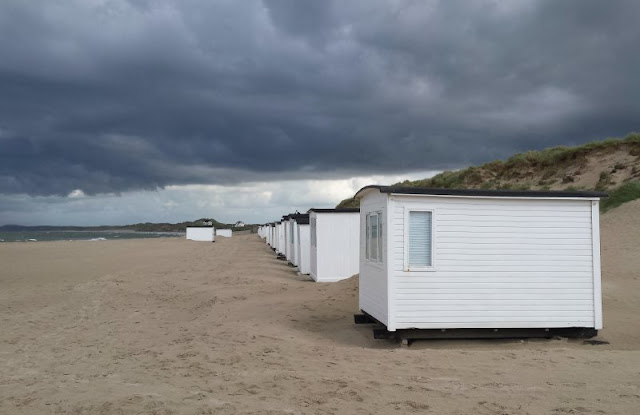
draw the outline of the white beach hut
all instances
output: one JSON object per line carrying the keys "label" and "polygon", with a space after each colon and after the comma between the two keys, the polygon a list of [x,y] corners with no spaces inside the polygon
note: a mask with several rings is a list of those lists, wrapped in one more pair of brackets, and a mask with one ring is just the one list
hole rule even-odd
{"label": "white beach hut", "polygon": [[216,236],[227,237],[232,237],[232,230],[230,229],[216,229]]}
{"label": "white beach hut", "polygon": [[360,254],[359,305],[361,310],[386,326],[389,332],[408,329],[427,329],[436,334],[464,328],[469,332],[520,333],[543,332],[572,333],[591,337],[602,325],[599,224],[599,199],[606,194],[595,192],[507,191],[431,189],[366,186],[355,195],[360,201]]}
{"label": "white beach hut", "polygon": [[287,240],[289,247],[288,251],[290,256],[288,261],[293,265],[299,268],[299,257],[298,246],[299,242],[298,229],[298,223],[297,223],[300,218],[306,217],[308,223],[308,216],[309,215],[305,214],[296,213],[289,215],[290,226],[289,231],[289,236]]}
{"label": "white beach hut", "polygon": [[280,220],[282,221],[277,224],[278,233],[277,248],[277,252],[282,255],[284,255],[285,251],[285,227],[284,220]]}
{"label": "white beach hut", "polygon": [[275,250],[276,238],[276,223],[274,222],[273,221],[270,225],[270,241],[269,243],[271,248]]}
{"label": "white beach hut", "polygon": [[290,214],[284,217],[286,229],[286,233],[285,242],[286,246],[285,253],[286,258],[291,265],[297,266],[297,262],[296,255],[297,257],[296,242],[297,237],[296,226],[296,217],[301,214],[297,213]]}
{"label": "white beach hut", "polygon": [[186,239],[196,241],[215,242],[215,227],[208,225],[210,226],[191,226],[186,228]]}
{"label": "white beach hut", "polygon": [[271,243],[271,225],[270,223],[265,225],[265,241],[270,247]]}
{"label": "white beach hut", "polygon": [[310,235],[309,214],[301,214],[296,217],[296,226],[295,230],[296,234],[296,242],[295,246],[298,271],[302,274],[308,275],[310,272]]}
{"label": "white beach hut", "polygon": [[274,248],[275,242],[275,223],[270,223],[269,230],[269,244],[271,248]]}
{"label": "white beach hut", "polygon": [[310,275],[317,282],[331,282],[348,278],[358,273],[359,265],[359,236],[360,232],[359,215],[359,209],[311,209],[309,213],[310,229]]}
{"label": "white beach hut", "polygon": [[283,249],[283,254],[287,260],[287,261],[291,262],[291,253],[292,255],[291,246],[291,240],[292,236],[291,232],[292,226],[291,219],[291,215],[287,215],[282,217],[283,230],[284,234],[283,243],[284,244]]}
{"label": "white beach hut", "polygon": [[273,237],[273,243],[272,248],[273,246],[274,251],[278,252],[278,248],[279,232],[280,223],[278,222],[274,222]]}

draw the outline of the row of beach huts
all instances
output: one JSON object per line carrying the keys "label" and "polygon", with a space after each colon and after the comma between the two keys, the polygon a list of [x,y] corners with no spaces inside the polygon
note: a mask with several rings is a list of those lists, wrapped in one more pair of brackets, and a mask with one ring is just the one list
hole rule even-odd
{"label": "row of beach huts", "polygon": [[204,242],[215,242],[216,236],[223,237],[232,237],[232,229],[217,229],[212,225],[194,225],[186,228],[186,232],[185,235],[187,240],[190,240]]}
{"label": "row of beach huts", "polygon": [[356,315],[356,323],[374,323],[383,329],[373,329],[377,338],[396,337],[402,332],[402,338],[499,337],[549,337],[556,335],[575,337],[593,337],[603,325],[600,259],[599,200],[607,194],[596,192],[534,191],[512,191],[406,188],[374,185],[365,187],[354,196],[360,200],[360,209],[311,209],[305,213],[293,213],[259,227],[258,234],[280,257],[317,282],[334,282],[359,274],[359,307],[363,314]]}

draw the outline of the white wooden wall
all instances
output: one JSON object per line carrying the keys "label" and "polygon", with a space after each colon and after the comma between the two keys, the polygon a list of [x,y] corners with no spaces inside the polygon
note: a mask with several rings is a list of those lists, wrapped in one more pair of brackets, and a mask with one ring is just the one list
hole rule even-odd
{"label": "white wooden wall", "polygon": [[275,234],[276,236],[275,229],[275,225],[273,226],[271,226],[270,233],[270,246],[273,248],[275,248],[275,239],[276,241]]}
{"label": "white wooden wall", "polygon": [[298,266],[297,242],[297,237],[298,239],[297,232],[297,223],[295,220],[291,220],[291,226],[293,234],[293,238],[291,239],[289,248],[290,256],[291,256],[290,261],[293,265]]}
{"label": "white wooden wall", "polygon": [[278,247],[277,251],[281,254],[285,254],[285,224],[281,223],[277,225],[278,227]]}
{"label": "white wooden wall", "polygon": [[289,234],[288,230],[289,226],[289,222],[287,221],[282,223],[283,241],[282,252],[288,260],[289,256],[288,249],[288,242]]}
{"label": "white wooden wall", "polygon": [[298,265],[299,271],[302,274],[308,275],[310,272],[310,230],[308,224],[297,224],[297,233],[298,239],[297,248],[299,261]]}
{"label": "white wooden wall", "polygon": [[[389,242],[391,271],[389,287],[392,296],[389,329],[416,328],[464,328],[589,327],[602,328],[600,281],[598,227],[598,202],[587,200],[510,199],[446,197],[392,196],[389,202],[391,228],[385,233],[391,237]],[[434,271],[408,272],[404,270],[405,217],[406,208],[434,209]]]}
{"label": "white wooden wall", "polygon": [[284,236],[285,250],[285,256],[288,261],[292,263],[293,253],[292,247],[293,247],[291,235],[291,229],[293,226],[292,220],[288,220],[284,222],[285,238]]}
{"label": "white wooden wall", "polygon": [[199,241],[212,242],[215,240],[215,229],[212,227],[186,227],[186,239],[189,240]]}
{"label": "white wooden wall", "polygon": [[388,223],[387,212],[387,196],[376,192],[361,201],[360,210],[360,249],[359,304],[359,308],[371,315],[384,324],[388,326],[388,277],[387,244],[384,244],[383,255],[385,259],[382,263],[372,263],[366,260],[366,256],[365,252],[366,246],[365,238],[366,222],[366,214],[373,212],[382,212],[384,225],[383,236],[386,235],[386,223]]}
{"label": "white wooden wall", "polygon": [[217,229],[216,232],[216,236],[228,237],[232,237],[232,230],[230,229]]}
{"label": "white wooden wall", "polygon": [[312,251],[312,262],[311,275],[313,279],[319,282],[328,282],[337,281],[351,277],[359,272],[359,254],[360,216],[358,212],[348,213],[325,213],[311,212],[316,218],[317,248],[315,254],[315,269]]}
{"label": "white wooden wall", "polygon": [[[313,211],[309,213],[310,217],[310,271],[309,273],[314,280],[317,280],[318,258],[317,235],[317,230],[318,226],[317,221],[317,214]],[[312,234],[315,232],[316,236],[315,246],[314,244]]]}

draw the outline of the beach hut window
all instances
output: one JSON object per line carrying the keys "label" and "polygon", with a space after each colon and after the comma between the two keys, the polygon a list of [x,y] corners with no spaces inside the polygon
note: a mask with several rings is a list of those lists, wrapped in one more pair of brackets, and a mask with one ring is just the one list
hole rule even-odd
{"label": "beach hut window", "polygon": [[316,218],[311,218],[310,221],[310,233],[311,245],[315,247],[317,246],[316,227]]}
{"label": "beach hut window", "polygon": [[405,267],[407,271],[412,271],[429,269],[433,267],[433,212],[429,211],[408,211],[408,225],[406,230],[408,234],[408,241],[406,241],[405,254]]}
{"label": "beach hut window", "polygon": [[378,238],[378,219],[377,215],[371,215],[370,220],[370,230],[369,234],[370,242],[370,259],[373,261],[377,261],[378,255],[377,256],[378,246],[377,242]]}
{"label": "beach hut window", "polygon": [[365,240],[365,255],[366,259],[370,260],[370,253],[369,255],[370,249],[370,236],[369,238],[370,232],[370,214],[366,214],[365,221],[366,221],[366,225],[365,227],[366,231],[364,236]]}
{"label": "beach hut window", "polygon": [[366,214],[366,227],[365,242],[366,258],[373,262],[383,262],[383,237],[382,214],[378,212],[374,213]]}

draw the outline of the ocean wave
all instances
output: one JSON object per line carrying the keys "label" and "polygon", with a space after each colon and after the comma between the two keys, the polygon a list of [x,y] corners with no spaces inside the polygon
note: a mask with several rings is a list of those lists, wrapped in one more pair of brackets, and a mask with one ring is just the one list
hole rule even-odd
{"label": "ocean wave", "polygon": [[34,242],[39,240],[31,238],[26,240],[29,241]]}
{"label": "ocean wave", "polygon": [[89,241],[106,241],[107,239],[102,237],[99,237],[95,238],[89,239]]}

